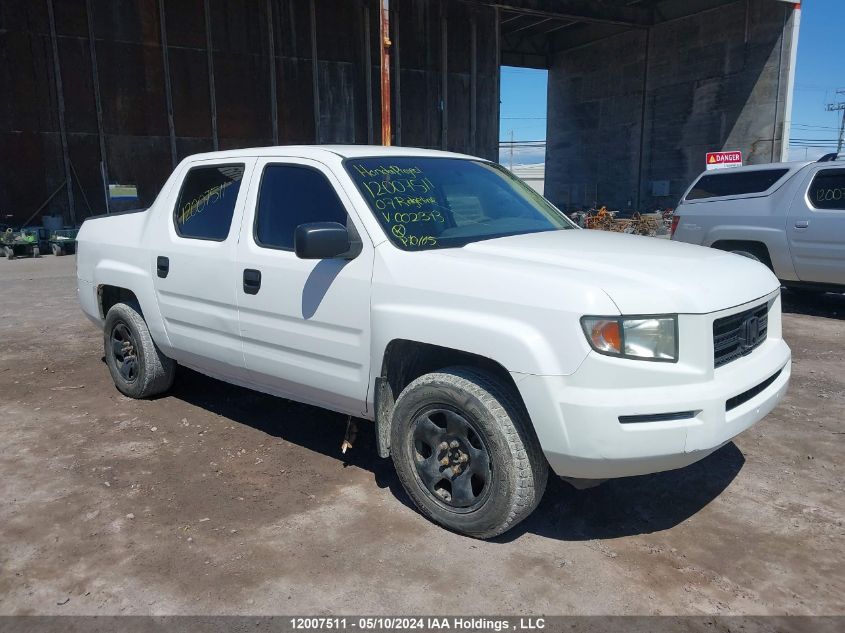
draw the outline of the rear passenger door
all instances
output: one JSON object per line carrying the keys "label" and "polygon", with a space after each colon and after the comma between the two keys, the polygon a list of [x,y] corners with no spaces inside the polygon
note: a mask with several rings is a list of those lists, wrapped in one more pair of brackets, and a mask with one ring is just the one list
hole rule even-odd
{"label": "rear passenger door", "polygon": [[[250,192],[237,259],[237,271],[243,277],[238,284],[240,329],[246,366],[252,383],[258,388],[271,393],[355,415],[364,414],[369,374],[370,352],[370,290],[374,253],[373,248],[340,182],[328,168],[315,160],[291,159],[260,160],[255,168],[258,185]],[[364,245],[356,259],[302,260],[294,254],[294,231],[298,225],[312,222],[338,222],[355,229]]]}
{"label": "rear passenger door", "polygon": [[236,250],[254,158],[222,162],[203,162],[190,165],[175,196],[176,202],[161,211],[154,228],[154,237],[149,241],[152,273],[159,307],[172,348],[171,354],[177,361],[212,375],[242,381],[246,376],[238,326],[236,293],[240,277],[235,265]]}
{"label": "rear passenger door", "polygon": [[807,175],[792,204],[787,225],[791,253],[796,273],[800,281],[836,284],[845,284],[845,167],[825,167],[820,165],[812,168]]}

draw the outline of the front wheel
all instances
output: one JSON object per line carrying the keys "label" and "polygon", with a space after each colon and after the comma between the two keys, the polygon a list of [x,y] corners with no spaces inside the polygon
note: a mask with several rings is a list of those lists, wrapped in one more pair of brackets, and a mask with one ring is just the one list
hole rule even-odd
{"label": "front wheel", "polygon": [[526,413],[510,388],[486,372],[464,367],[455,367],[424,375],[408,385],[396,400],[391,431],[391,454],[401,482],[422,513],[432,520],[452,530],[477,538],[490,538],[503,533],[528,516],[537,506],[545,489],[549,469]]}
{"label": "front wheel", "polygon": [[141,315],[140,307],[134,302],[116,304],[109,309],[105,319],[104,332],[104,351],[107,364],[115,385],[120,392],[132,398],[145,398],[160,394],[168,390],[173,384],[175,373],[175,362],[160,351],[153,341],[146,323]]}

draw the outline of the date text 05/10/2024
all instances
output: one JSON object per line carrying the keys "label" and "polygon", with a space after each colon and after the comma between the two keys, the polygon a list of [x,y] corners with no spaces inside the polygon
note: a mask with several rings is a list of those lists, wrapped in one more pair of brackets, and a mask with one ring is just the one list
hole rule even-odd
{"label": "date text 05/10/2024", "polygon": [[541,630],[545,628],[545,618],[501,618],[497,619],[478,617],[400,617],[381,616],[375,617],[348,618],[344,617],[298,617],[290,618],[291,628],[295,630],[394,630],[399,631],[422,630],[504,631],[509,630]]}

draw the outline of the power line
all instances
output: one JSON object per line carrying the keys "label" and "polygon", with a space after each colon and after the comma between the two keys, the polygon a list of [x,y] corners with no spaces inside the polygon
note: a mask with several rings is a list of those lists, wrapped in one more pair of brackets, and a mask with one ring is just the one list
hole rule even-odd
{"label": "power line", "polygon": [[801,124],[791,124],[791,127],[795,128],[796,127],[800,128],[803,130],[834,130],[838,131],[838,126],[825,126],[821,125]]}

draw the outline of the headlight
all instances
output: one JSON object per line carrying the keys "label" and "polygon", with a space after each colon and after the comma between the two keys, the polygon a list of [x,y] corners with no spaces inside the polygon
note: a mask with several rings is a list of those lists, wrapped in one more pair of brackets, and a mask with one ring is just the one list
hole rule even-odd
{"label": "headlight", "polygon": [[678,360],[677,315],[659,315],[653,316],[619,317],[596,317],[588,316],[582,317],[581,321],[584,332],[593,349],[599,353],[626,358],[655,361],[674,362]]}

